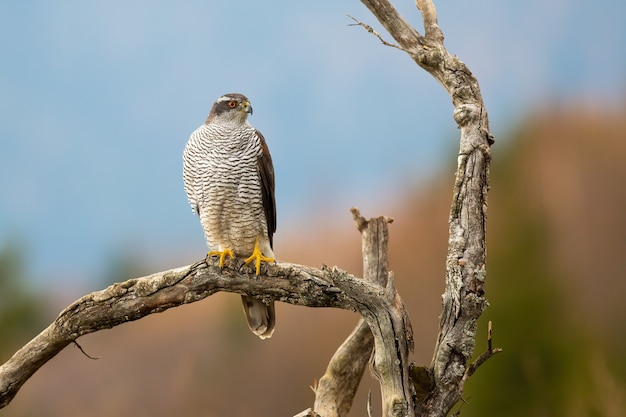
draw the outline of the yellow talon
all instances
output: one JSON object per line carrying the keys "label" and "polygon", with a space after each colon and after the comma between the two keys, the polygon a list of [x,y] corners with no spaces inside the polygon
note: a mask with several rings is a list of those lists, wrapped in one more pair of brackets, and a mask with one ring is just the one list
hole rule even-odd
{"label": "yellow talon", "polygon": [[234,260],[234,253],[229,249],[225,249],[222,251],[209,251],[207,255],[208,256],[220,256],[218,265],[220,268],[223,267],[225,259],[227,256]]}
{"label": "yellow talon", "polygon": [[257,239],[252,255],[244,261],[244,265],[249,265],[253,260],[255,263],[256,271],[256,275],[260,275],[261,262],[265,262],[267,263],[276,261],[275,259],[264,256],[259,248],[258,239]]}

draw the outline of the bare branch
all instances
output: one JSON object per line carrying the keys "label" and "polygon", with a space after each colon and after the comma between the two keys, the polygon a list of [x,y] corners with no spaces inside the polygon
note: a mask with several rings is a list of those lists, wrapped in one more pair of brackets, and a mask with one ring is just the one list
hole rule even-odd
{"label": "bare branch", "polygon": [[417,64],[431,74],[445,89],[451,97],[454,108],[453,116],[460,129],[460,148],[449,222],[448,253],[446,263],[445,291],[443,295],[443,309],[440,319],[440,330],[431,365],[432,373],[435,382],[432,392],[423,395],[424,403],[416,407],[416,413],[432,416],[445,416],[461,396],[466,378],[466,370],[474,350],[476,322],[488,304],[484,295],[485,269],[487,193],[489,186],[489,169],[493,139],[489,131],[487,114],[480,92],[478,82],[466,65],[455,56],[450,54],[443,45],[444,36],[438,25],[437,13],[432,0],[416,0],[416,6],[421,11],[426,35],[421,35],[404,20],[387,0],[361,0],[389,33]]}
{"label": "bare branch", "polygon": [[370,26],[362,22],[350,15],[346,15],[357,23],[347,25],[350,26],[360,26],[364,28],[367,32],[372,34],[378,38],[383,45],[391,47],[396,48],[403,51],[408,53],[408,51],[398,45],[390,43],[384,40],[381,35]]}
{"label": "bare branch", "polygon": [[356,392],[370,358],[374,345],[374,338],[365,320],[361,319],[354,330],[337,350],[331,359],[324,374],[320,379],[316,389],[314,411],[320,415],[326,417],[339,417],[346,416],[350,410]]}
{"label": "bare branch", "polygon": [[490,358],[494,355],[502,351],[502,348],[492,348],[492,322],[489,320],[488,325],[487,350],[480,355],[476,360],[469,365],[466,371],[464,376],[464,380],[468,379],[475,373],[478,368]]}
{"label": "bare branch", "polygon": [[330,306],[356,311],[360,306],[339,288],[345,284],[353,290],[360,288],[364,291],[377,293],[380,289],[338,269],[317,269],[284,263],[268,266],[266,274],[262,279],[252,279],[253,275],[238,272],[241,263],[235,260],[231,268],[219,269],[214,258],[191,265],[112,285],[104,290],[86,295],[66,308],[51,325],[13,355],[0,369],[0,408],[8,404],[26,380],[51,358],[82,335],[109,328],[184,304],[200,300],[220,290],[260,296],[311,307]]}
{"label": "bare branch", "polygon": [[[449,54],[443,44],[444,36],[438,25],[436,9],[431,0],[416,0],[416,5],[422,12],[426,36],[422,36],[403,19],[388,0],[361,0],[389,33],[398,43],[401,49],[406,51],[417,64],[431,74],[446,90],[452,99],[454,107],[454,118],[461,128],[465,127],[469,131],[465,134],[468,139],[466,143],[474,148],[483,143],[492,144],[493,138],[489,132],[487,112],[484,107],[478,82],[466,65],[456,56]],[[462,153],[466,153],[464,148],[462,140]]]}
{"label": "bare branch", "polygon": [[[375,343],[375,339],[366,322],[362,319],[351,334],[335,353],[317,387],[314,411],[325,417],[345,416],[349,411],[364,370],[371,356]],[[351,209],[356,225],[362,236],[363,270],[365,280],[389,288],[388,253],[388,225],[393,220],[384,216],[367,220],[362,216],[357,208]],[[384,352],[383,356],[399,358],[402,370],[401,374],[394,373],[387,378],[379,378],[384,400],[398,394],[398,387],[402,387],[405,399],[401,400],[410,410],[411,396],[406,394],[410,391],[404,388],[409,379],[403,381],[401,377],[407,373],[407,364],[406,355],[397,351],[407,351],[412,348],[412,338],[411,327],[404,309],[400,303],[395,310],[398,314],[395,320],[402,320],[401,328],[395,325],[395,334],[402,333],[405,339],[400,338],[398,347],[394,345],[392,353],[390,345],[380,347]],[[385,365],[374,362],[374,366],[378,375],[386,374]],[[393,409],[393,402],[384,401],[383,409]]]}
{"label": "bare branch", "polygon": [[432,0],[415,0],[416,6],[422,15],[425,31],[425,37],[439,44],[443,45],[444,36],[438,25],[437,14],[435,6]]}
{"label": "bare branch", "polygon": [[303,411],[299,416],[339,417],[347,414],[368,358],[372,360],[372,372],[380,382],[384,416],[445,416],[462,397],[464,384],[480,365],[501,349],[492,349],[490,328],[487,351],[468,366],[474,350],[476,322],[488,304],[484,296],[485,270],[487,193],[489,185],[490,146],[493,142],[478,82],[465,64],[446,50],[443,44],[444,37],[437,20],[437,13],[432,0],[415,0],[424,20],[424,36],[409,25],[387,0],[361,0],[398,44],[391,44],[371,27],[350,16],[356,23],[377,37],[384,44],[404,51],[442,85],[450,95],[454,108],[453,116],[460,129],[460,147],[449,221],[449,236],[443,304],[438,338],[430,367],[409,367],[408,356],[413,344],[411,325],[402,301],[394,286],[387,259],[387,217],[365,220],[355,208],[352,215],[362,236],[365,281],[335,267],[318,269],[287,263],[268,264],[260,279],[242,266],[242,260],[233,260],[228,268],[218,269],[216,259],[208,259],[195,264],[112,285],[105,290],[86,295],[62,311],[54,322],[0,366],[0,408],[7,405],[26,381],[43,365],[68,345],[81,336],[188,303],[199,301],[219,291],[235,292],[267,301],[271,300],[312,307],[332,307],[357,311],[363,318],[332,359],[325,374],[317,385],[315,408]]}
{"label": "bare branch", "polygon": [[99,357],[95,357],[88,354],[85,351],[79,343],[75,340],[74,339],[73,343],[80,351],[84,356],[92,360],[98,360],[101,358]]}
{"label": "bare branch", "polygon": [[362,3],[367,7],[383,26],[394,38],[403,50],[412,55],[424,45],[424,38],[411,26],[407,22],[388,1],[374,0],[362,0]]}
{"label": "bare branch", "polygon": [[[409,364],[408,355],[413,348],[413,337],[412,328],[406,311],[398,293],[393,288],[393,276],[388,269],[388,225],[393,219],[383,216],[365,221],[357,209],[353,207],[352,212],[356,224],[362,235],[362,246],[364,278],[386,288],[386,294],[394,307],[391,314],[384,315],[381,311],[374,312],[372,318],[382,325],[375,327],[369,327],[374,335],[375,347],[372,358],[372,371],[380,383],[383,402],[383,416],[405,416],[408,410],[413,410],[413,396],[412,387],[409,380],[408,369]],[[393,338],[376,334],[380,330],[392,331]]]}
{"label": "bare branch", "polygon": [[[336,268],[323,267],[319,269],[284,262],[266,266],[264,274],[258,280],[253,271],[242,267],[242,260],[233,260],[228,268],[219,269],[216,259],[210,258],[195,264],[157,273],[146,277],[133,279],[113,285],[101,291],[84,296],[63,310],[51,325],[14,354],[0,369],[0,408],[7,405],[26,381],[43,365],[68,345],[81,336],[100,330],[106,329],[181,305],[201,300],[219,291],[235,292],[267,300],[274,300],[310,307],[332,307],[357,311],[364,316],[370,328],[376,328],[375,337],[391,339],[376,341],[377,346],[395,346],[397,336],[393,331],[404,331],[399,326],[383,328],[375,315],[381,315],[384,321],[392,321],[405,307],[397,305],[395,289],[370,283]],[[401,366],[396,364],[388,373],[402,375]],[[387,349],[388,355],[397,356]]]}

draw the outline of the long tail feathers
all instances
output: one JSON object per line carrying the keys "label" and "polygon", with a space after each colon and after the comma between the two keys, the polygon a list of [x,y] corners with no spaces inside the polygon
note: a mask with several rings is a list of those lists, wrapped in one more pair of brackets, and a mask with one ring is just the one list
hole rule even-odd
{"label": "long tail feathers", "polygon": [[262,339],[266,339],[271,337],[274,331],[275,323],[275,307],[272,301],[269,305],[257,299],[248,296],[242,295],[242,302],[249,328],[255,334]]}

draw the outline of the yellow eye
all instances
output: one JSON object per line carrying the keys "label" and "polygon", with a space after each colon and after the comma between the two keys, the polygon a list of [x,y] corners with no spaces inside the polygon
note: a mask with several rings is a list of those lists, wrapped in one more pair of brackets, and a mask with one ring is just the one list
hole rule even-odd
{"label": "yellow eye", "polygon": [[231,109],[233,109],[237,107],[237,102],[235,101],[229,101],[228,103],[228,107]]}

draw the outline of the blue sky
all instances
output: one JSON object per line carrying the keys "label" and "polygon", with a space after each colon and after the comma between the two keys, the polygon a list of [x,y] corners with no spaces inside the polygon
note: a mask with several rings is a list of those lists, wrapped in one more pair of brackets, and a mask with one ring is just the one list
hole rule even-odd
{"label": "blue sky", "polygon": [[[169,2],[127,1],[61,1],[0,2],[0,249],[16,241],[28,251],[29,275],[44,285],[58,279],[83,280],[102,275],[111,259],[132,250],[157,269],[177,266],[176,260],[197,261],[205,249],[200,225],[188,207],[181,180],[181,152],[190,133],[203,122],[215,98],[230,91],[247,94],[255,110],[250,122],[264,133],[273,155],[277,178],[278,232],[306,228],[308,217],[321,207],[338,221],[349,222],[348,208],[357,204],[366,215],[387,214],[392,201],[442,169],[449,169],[458,144],[450,100],[441,87],[402,52],[384,46],[361,28],[351,26],[347,13],[375,27],[390,40],[361,2],[273,2],[271,6],[255,1],[191,1]],[[496,140],[528,113],[555,100],[577,102],[589,107],[618,105],[626,99],[626,4],[620,0],[589,3],[578,0],[510,2],[489,0],[473,2],[439,1],[437,6],[448,49],[459,56],[479,79]],[[394,2],[409,22],[421,30],[420,18],[411,1]]]}

